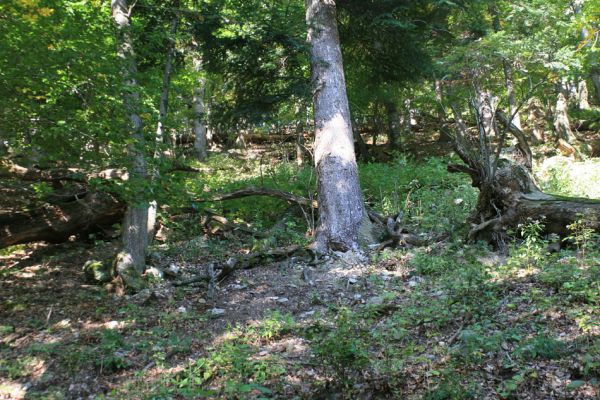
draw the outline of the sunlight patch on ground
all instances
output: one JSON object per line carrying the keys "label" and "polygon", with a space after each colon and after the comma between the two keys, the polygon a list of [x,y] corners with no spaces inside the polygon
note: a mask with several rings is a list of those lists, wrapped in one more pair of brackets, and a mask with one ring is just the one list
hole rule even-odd
{"label": "sunlight patch on ground", "polygon": [[27,391],[25,385],[17,382],[7,381],[9,382],[0,382],[0,398],[5,399],[19,400],[24,399]]}
{"label": "sunlight patch on ground", "polygon": [[543,190],[553,193],[564,195],[586,197],[600,199],[600,160],[596,159],[589,159],[584,161],[578,162],[566,157],[556,156],[547,159],[535,167],[535,174],[541,185]]}

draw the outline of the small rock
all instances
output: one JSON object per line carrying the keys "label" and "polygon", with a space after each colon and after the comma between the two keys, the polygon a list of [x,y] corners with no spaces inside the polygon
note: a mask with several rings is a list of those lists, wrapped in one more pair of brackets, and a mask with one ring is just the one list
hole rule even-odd
{"label": "small rock", "polygon": [[172,273],[176,275],[179,274],[180,270],[181,270],[179,266],[173,263],[171,263],[168,268],[168,270]]}
{"label": "small rock", "polygon": [[301,318],[305,318],[311,316],[315,314],[315,310],[309,310],[311,311],[307,311],[300,314],[300,316]]}
{"label": "small rock", "polygon": [[105,325],[105,328],[113,330],[118,328],[119,326],[119,322],[114,320],[112,321],[107,322],[103,325]]}
{"label": "small rock", "polygon": [[151,277],[158,280],[163,280],[164,278],[164,273],[160,268],[153,266],[151,266],[146,269],[145,274],[147,277]]}
{"label": "small rock", "polygon": [[360,300],[362,297],[362,295],[357,293],[358,294],[354,294],[353,299],[356,300]]}
{"label": "small rock", "polygon": [[96,284],[100,284],[109,282],[113,279],[114,273],[113,266],[109,263],[103,263],[102,261],[94,260],[89,260],[83,265],[83,270],[86,280],[91,283]]}
{"label": "small rock", "polygon": [[355,284],[357,283],[357,279],[355,277],[352,277],[348,278],[348,283],[351,284]]}
{"label": "small rock", "polygon": [[225,310],[223,309],[218,308],[214,308],[209,311],[209,312],[211,316],[216,317],[221,316],[225,314]]}
{"label": "small rock", "polygon": [[367,304],[375,306],[379,306],[379,305],[383,304],[383,298],[380,296],[373,296],[367,300]]}
{"label": "small rock", "polygon": [[228,286],[230,287],[228,288],[235,290],[241,290],[246,288],[248,286],[244,285],[236,284],[232,284]]}
{"label": "small rock", "polygon": [[149,289],[144,289],[132,296],[133,301],[140,304],[144,304],[148,302],[152,297],[153,296],[153,292]]}
{"label": "small rock", "polygon": [[286,303],[290,300],[288,298],[282,297],[283,298],[278,298],[276,301],[276,302],[281,304]]}
{"label": "small rock", "polygon": [[206,300],[204,298],[200,298],[196,301],[200,304],[206,304]]}
{"label": "small rock", "polygon": [[417,277],[413,277],[410,281],[409,279],[408,283],[407,283],[409,287],[415,287],[424,280],[424,279],[418,276],[415,276]]}
{"label": "small rock", "polygon": [[177,310],[178,313],[186,313],[187,311],[186,307],[182,306],[180,306]]}

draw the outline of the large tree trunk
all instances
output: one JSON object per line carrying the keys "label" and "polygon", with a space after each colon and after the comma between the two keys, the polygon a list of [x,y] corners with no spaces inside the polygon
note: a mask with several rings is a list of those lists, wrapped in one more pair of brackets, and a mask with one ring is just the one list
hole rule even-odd
{"label": "large tree trunk", "polygon": [[194,57],[193,61],[195,73],[197,74],[196,83],[193,96],[193,110],[194,114],[193,121],[194,143],[194,149],[196,157],[199,161],[205,161],[207,157],[207,146],[208,142],[207,137],[206,114],[205,109],[204,99],[206,88],[206,81],[202,75],[202,59],[199,57]]}
{"label": "large tree trunk", "polygon": [[355,157],[352,131],[336,17],[336,5],[334,0],[306,0],[306,18],[308,26],[308,37],[311,47],[311,63],[314,92],[313,100],[315,131],[315,159],[320,220],[315,240],[315,250],[322,253],[331,250],[349,251],[358,249],[362,234],[371,228],[365,209],[358,177],[358,170]]}
{"label": "large tree trunk", "polygon": [[[452,172],[463,172],[470,175],[474,186],[480,191],[476,208],[470,219],[471,229],[469,236],[470,240],[486,240],[501,248],[505,248],[509,231],[530,220],[538,220],[544,226],[545,233],[555,233],[564,237],[570,234],[568,225],[584,216],[586,224],[594,230],[600,230],[600,201],[596,200],[560,197],[543,193],[538,187],[528,168],[514,161],[498,158],[499,152],[493,151],[490,147],[482,148],[480,140],[470,138],[463,120],[454,106],[455,118],[458,126],[456,134],[455,150],[466,165],[451,165],[447,168]],[[504,118],[508,123],[508,118]]]}
{"label": "large tree trunk", "polygon": [[111,5],[113,19],[118,32],[117,51],[122,63],[122,71],[124,87],[124,107],[129,119],[129,133],[132,139],[127,149],[130,162],[129,175],[132,192],[132,196],[129,200],[123,223],[122,232],[123,248],[116,261],[116,269],[126,285],[131,286],[134,290],[139,288],[139,277],[145,270],[145,255],[146,249],[153,235],[155,216],[155,209],[149,206],[145,193],[145,184],[148,180],[148,174],[145,153],[145,142],[142,127],[142,122],[139,115],[140,99],[136,77],[137,71],[130,22],[130,11],[126,0],[112,0]]}

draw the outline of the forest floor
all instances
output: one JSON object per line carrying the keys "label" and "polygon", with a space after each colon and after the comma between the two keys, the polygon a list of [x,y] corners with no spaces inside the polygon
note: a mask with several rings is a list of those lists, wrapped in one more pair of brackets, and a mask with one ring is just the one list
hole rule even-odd
{"label": "forest floor", "polygon": [[[385,214],[402,209],[409,225],[423,232],[446,232],[448,239],[427,247],[390,249],[360,256],[336,254],[315,264],[302,257],[260,263],[251,269],[236,271],[221,281],[212,295],[204,282],[175,287],[174,283],[204,272],[208,264],[220,265],[227,257],[308,240],[302,234],[315,221],[275,199],[257,198],[198,205],[198,214],[175,218],[164,210],[162,217],[166,239],[152,249],[148,263],[174,276],[148,276],[148,288],[137,294],[119,297],[87,282],[81,268],[87,260],[101,260],[115,253],[118,242],[94,236],[60,245],[36,244],[14,247],[0,257],[0,399],[163,398],[397,399],[600,399],[600,252],[594,239],[581,228],[574,229],[575,246],[549,253],[549,238],[536,236],[536,220],[524,227],[524,239],[511,244],[509,254],[496,253],[483,244],[464,244],[464,221],[477,196],[464,177],[445,172],[446,158],[431,158],[417,162],[400,156],[390,163],[362,165],[361,172],[367,202]],[[239,159],[235,154],[216,156],[201,177],[183,175],[172,182],[197,198],[220,189],[226,191],[252,184],[275,187],[305,195],[315,183],[310,168],[300,169],[283,161],[266,163],[260,154]],[[548,187],[562,185],[567,194],[586,195],[577,191],[595,188],[552,170],[562,159],[544,169]],[[203,207],[226,217],[241,229],[199,229]],[[597,168],[585,179],[596,179]]]}

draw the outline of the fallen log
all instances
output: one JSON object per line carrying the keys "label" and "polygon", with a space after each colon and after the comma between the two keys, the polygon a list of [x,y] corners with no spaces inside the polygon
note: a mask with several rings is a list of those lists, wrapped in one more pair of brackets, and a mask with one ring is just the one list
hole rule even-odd
{"label": "fallen log", "polygon": [[110,226],[121,221],[125,210],[124,204],[108,193],[97,192],[93,193],[88,192],[70,201],[58,204],[45,204],[36,210],[4,214],[0,214],[0,248],[18,244],[39,241],[45,241],[53,243],[65,242],[72,234],[86,233]]}

